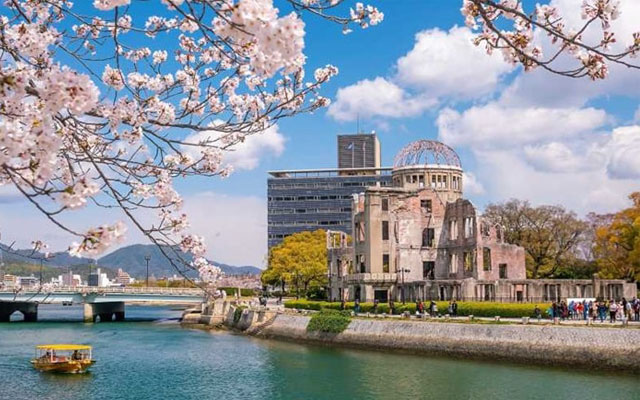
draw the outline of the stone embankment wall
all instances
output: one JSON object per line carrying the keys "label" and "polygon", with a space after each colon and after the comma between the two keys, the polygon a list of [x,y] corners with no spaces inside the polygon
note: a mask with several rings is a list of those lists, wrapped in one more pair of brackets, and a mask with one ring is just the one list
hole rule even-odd
{"label": "stone embankment wall", "polygon": [[366,348],[402,350],[416,353],[453,356],[478,359],[501,360],[541,364],[582,366],[592,368],[626,369],[640,372],[640,329],[520,325],[476,324],[365,319],[353,319],[345,331],[339,334],[329,334],[317,332],[308,332],[306,328],[311,317],[291,314],[279,314],[255,334],[259,337],[360,347]]}

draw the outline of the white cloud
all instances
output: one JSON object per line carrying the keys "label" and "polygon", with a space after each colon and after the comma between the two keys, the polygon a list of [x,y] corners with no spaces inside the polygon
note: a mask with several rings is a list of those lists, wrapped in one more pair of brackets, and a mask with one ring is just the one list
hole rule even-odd
{"label": "white cloud", "polygon": [[[183,210],[187,215],[191,225],[189,232],[203,236],[208,249],[207,257],[223,263],[235,265],[251,265],[262,267],[267,247],[267,229],[266,225],[267,213],[265,199],[259,197],[228,195],[210,192],[202,192],[183,196],[184,202]],[[49,221],[30,204],[25,200],[0,205],[0,238],[3,243],[16,243],[17,248],[29,248],[31,241],[38,239],[48,244],[51,251],[65,251],[71,242],[79,240],[63,231]],[[148,244],[148,240],[116,209],[106,209],[94,207],[89,207],[85,209],[66,213],[62,217],[65,223],[81,232],[96,225],[118,221],[124,222],[128,228],[124,242],[107,250],[103,255],[115,250],[119,247],[139,243]],[[148,225],[154,221],[155,212],[141,211],[138,216],[143,225]]]}
{"label": "white cloud", "polygon": [[352,121],[359,117],[366,118],[377,116],[398,118],[419,115],[425,110],[433,106],[438,102],[434,98],[423,96],[411,96],[403,89],[394,83],[382,77],[378,77],[373,80],[366,79],[338,90],[335,101],[329,107],[328,114],[338,121]]}
{"label": "white cloud", "polygon": [[524,153],[527,161],[539,171],[556,172],[571,172],[586,168],[590,168],[590,164],[585,162],[585,158],[578,155],[566,144],[558,142],[551,142],[544,144],[524,147]]}
{"label": "white cloud", "polygon": [[396,118],[417,116],[439,104],[439,98],[449,97],[459,100],[477,99],[494,92],[498,86],[501,76],[513,70],[512,66],[504,62],[499,55],[489,56],[481,49],[472,44],[472,34],[468,28],[453,27],[448,32],[437,29],[426,30],[416,34],[414,48],[396,62],[397,73],[393,76],[362,80],[354,84],[339,89],[335,100],[329,108],[328,115],[339,121],[354,121],[358,116],[368,118],[376,116],[387,118]]}
{"label": "white cloud", "polygon": [[[244,141],[233,146],[229,151],[225,152],[223,159],[223,163],[230,164],[236,169],[253,170],[259,165],[261,159],[268,156],[277,157],[281,155],[285,148],[286,139],[280,131],[277,125],[272,125],[264,131],[247,136]],[[220,133],[215,131],[203,131],[188,136],[185,141],[191,143],[197,143],[206,141],[207,139],[212,140],[220,136]],[[183,149],[197,159],[201,156],[197,147],[189,146],[184,146]]]}
{"label": "white cloud", "polygon": [[488,56],[483,48],[476,46],[472,43],[473,35],[467,27],[453,27],[447,33],[437,28],[420,32],[416,36],[416,43],[411,51],[397,61],[397,81],[406,87],[416,87],[435,96],[447,96],[470,99],[478,98],[494,91],[503,75],[513,70],[513,66],[505,62],[499,54]]}
{"label": "white cloud", "polygon": [[463,190],[465,194],[476,195],[482,195],[486,192],[484,187],[481,182],[479,182],[474,173],[470,172],[463,172]]}
{"label": "white cloud", "polygon": [[472,107],[461,113],[449,108],[442,110],[436,121],[439,131],[439,136],[441,140],[450,145],[457,145],[476,146],[486,148],[500,148],[518,145],[539,143],[548,140],[556,140],[560,138],[573,138],[581,134],[588,133],[603,126],[607,121],[607,114],[602,110],[592,108],[582,109],[575,108],[559,109],[536,107],[511,108],[502,106],[498,103],[490,103],[483,106]]}
{"label": "white cloud", "polygon": [[613,130],[610,140],[604,151],[609,155],[609,160],[607,166],[607,170],[610,176],[615,178],[626,179],[640,178],[640,126],[636,125],[634,126],[620,127]]}
{"label": "white cloud", "polygon": [[572,172],[550,172],[538,170],[527,162],[520,151],[492,150],[475,152],[478,167],[475,172],[479,178],[483,181],[492,201],[503,201],[510,198],[517,198],[530,200],[533,204],[559,204],[580,214],[585,214],[592,211],[603,213],[616,211],[624,207],[628,206],[627,195],[634,191],[640,190],[640,183],[636,180],[610,179],[603,163],[594,169],[583,170]]}

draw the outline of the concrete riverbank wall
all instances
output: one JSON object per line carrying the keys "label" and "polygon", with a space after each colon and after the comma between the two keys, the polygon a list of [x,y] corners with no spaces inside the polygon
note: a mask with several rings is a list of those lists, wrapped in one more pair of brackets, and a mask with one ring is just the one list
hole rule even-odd
{"label": "concrete riverbank wall", "polygon": [[414,353],[451,356],[487,360],[506,360],[523,363],[576,366],[603,369],[623,369],[640,374],[640,329],[519,325],[475,324],[392,320],[354,319],[343,333],[335,334],[306,331],[310,316],[280,313],[274,316],[270,322],[254,333],[257,337],[375,349],[408,351]]}

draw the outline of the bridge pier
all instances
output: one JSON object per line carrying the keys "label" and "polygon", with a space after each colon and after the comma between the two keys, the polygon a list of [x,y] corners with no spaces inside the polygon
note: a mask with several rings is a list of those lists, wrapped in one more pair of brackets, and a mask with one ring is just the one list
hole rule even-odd
{"label": "bridge pier", "polygon": [[125,302],[105,302],[103,303],[84,303],[84,322],[90,323],[95,322],[98,316],[100,317],[100,322],[109,322],[113,321],[115,316],[115,321],[123,321],[125,318]]}
{"label": "bridge pier", "polygon": [[0,322],[9,322],[12,314],[17,311],[21,312],[23,314],[25,322],[37,322],[37,315],[38,303],[32,302],[27,302],[19,301],[15,302],[11,301],[0,301]]}

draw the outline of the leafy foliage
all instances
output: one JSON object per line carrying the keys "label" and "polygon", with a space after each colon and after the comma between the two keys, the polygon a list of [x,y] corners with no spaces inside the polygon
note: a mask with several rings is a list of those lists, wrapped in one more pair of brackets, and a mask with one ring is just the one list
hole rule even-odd
{"label": "leafy foliage", "polygon": [[[472,315],[480,317],[491,317],[498,316],[506,318],[520,318],[524,316],[533,317],[536,304],[524,303],[470,302],[458,302],[458,316],[465,316]],[[302,309],[323,311],[330,310],[340,310],[341,304],[337,302],[322,302],[303,300],[292,300],[285,302],[285,308],[296,309]],[[415,314],[416,308],[416,303],[408,303],[403,305],[400,303],[396,303],[395,308],[395,313],[398,314],[408,311],[412,314]],[[445,301],[436,301],[440,314],[445,314],[449,303]],[[361,312],[373,312],[374,303],[360,303]],[[385,303],[380,303],[377,308],[377,313],[389,313],[389,306]],[[551,305],[541,303],[537,304],[543,313]],[[354,302],[347,302],[345,305],[346,310],[353,310],[354,306]],[[424,305],[428,308],[428,302]]]}
{"label": "leafy foliage", "polygon": [[312,287],[326,285],[327,281],[327,261],[326,234],[324,230],[317,230],[313,232],[306,231],[287,236],[281,243],[270,250],[268,268],[262,273],[262,280],[264,284],[280,285],[284,288],[286,283],[294,286],[296,294],[303,293],[307,294]]}
{"label": "leafy foliage", "polygon": [[604,278],[621,278],[636,281],[640,280],[640,192],[635,192],[629,196],[633,203],[632,207],[622,210],[611,217],[610,222],[596,228],[594,252],[596,256],[600,276]]}
{"label": "leafy foliage", "polygon": [[504,230],[504,238],[506,242],[516,244],[524,247],[526,254],[527,275],[532,278],[548,278],[555,277],[563,266],[575,264],[577,259],[581,256],[582,245],[585,241],[588,225],[577,217],[575,213],[558,206],[542,206],[534,207],[527,201],[513,199],[507,202],[487,205],[484,216],[489,222],[502,226]]}
{"label": "leafy foliage", "polygon": [[307,329],[309,331],[313,331],[329,333],[341,333],[347,328],[351,320],[350,312],[346,311],[341,311],[326,309],[324,309],[319,312],[312,315],[311,319],[308,324]]}

